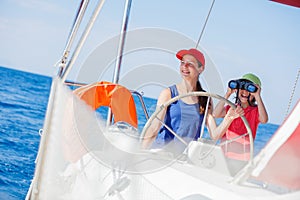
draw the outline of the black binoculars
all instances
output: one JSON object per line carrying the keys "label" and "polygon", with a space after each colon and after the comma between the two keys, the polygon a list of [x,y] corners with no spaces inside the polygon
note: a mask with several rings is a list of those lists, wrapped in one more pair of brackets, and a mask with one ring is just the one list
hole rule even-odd
{"label": "black binoculars", "polygon": [[251,93],[255,93],[256,92],[258,88],[251,82],[246,80],[242,80],[238,79],[239,80],[233,80],[229,81],[228,86],[229,88],[234,89],[241,89],[246,90]]}

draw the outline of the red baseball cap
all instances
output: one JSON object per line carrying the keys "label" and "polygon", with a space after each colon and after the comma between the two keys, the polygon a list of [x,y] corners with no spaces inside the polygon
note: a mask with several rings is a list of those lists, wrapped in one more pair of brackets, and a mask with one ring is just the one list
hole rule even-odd
{"label": "red baseball cap", "polygon": [[181,60],[182,60],[182,57],[187,54],[194,56],[204,67],[205,65],[205,59],[203,54],[198,50],[194,48],[190,48],[192,49],[186,50],[184,49],[177,52],[176,57]]}

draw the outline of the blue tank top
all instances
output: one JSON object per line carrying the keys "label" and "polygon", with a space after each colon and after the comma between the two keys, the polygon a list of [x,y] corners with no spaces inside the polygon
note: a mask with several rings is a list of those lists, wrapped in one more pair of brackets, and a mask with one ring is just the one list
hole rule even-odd
{"label": "blue tank top", "polygon": [[[180,99],[174,102],[168,106],[165,117],[164,122],[167,126],[188,143],[192,140],[198,139],[200,135],[201,127],[204,115],[199,113],[199,103],[193,104],[187,104]],[[154,148],[160,148],[169,143],[172,139],[177,148],[184,149],[186,146],[179,140],[164,126],[162,126],[159,131],[155,141],[152,146]],[[178,91],[176,85],[172,85],[169,89],[170,89],[172,98],[178,95]]]}

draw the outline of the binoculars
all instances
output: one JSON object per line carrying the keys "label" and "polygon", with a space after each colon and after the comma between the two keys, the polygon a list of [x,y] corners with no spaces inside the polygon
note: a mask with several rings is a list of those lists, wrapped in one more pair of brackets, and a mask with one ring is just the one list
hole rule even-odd
{"label": "binoculars", "polygon": [[258,89],[252,82],[238,79],[239,80],[233,80],[229,81],[228,86],[229,88],[234,89],[242,89],[247,91],[251,93],[255,93],[257,90]]}

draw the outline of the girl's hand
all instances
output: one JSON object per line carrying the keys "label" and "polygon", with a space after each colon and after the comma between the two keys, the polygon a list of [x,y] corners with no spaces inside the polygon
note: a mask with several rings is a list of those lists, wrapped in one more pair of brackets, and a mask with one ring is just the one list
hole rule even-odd
{"label": "girl's hand", "polygon": [[225,117],[230,119],[233,120],[243,115],[244,115],[244,111],[241,106],[238,105],[235,109],[231,107],[228,111]]}
{"label": "girl's hand", "polygon": [[250,93],[252,97],[253,96],[256,100],[257,99],[260,97],[261,90],[261,87],[259,85],[255,84],[256,87],[258,88],[256,92],[254,93]]}
{"label": "girl's hand", "polygon": [[233,94],[236,90],[237,89],[232,89],[228,87],[225,95],[225,98],[229,98],[231,94]]}

